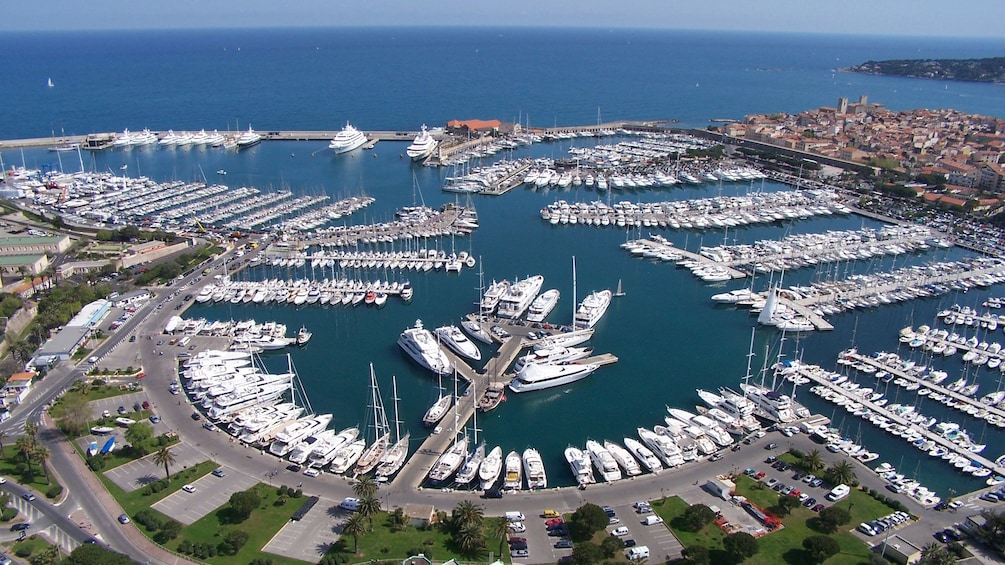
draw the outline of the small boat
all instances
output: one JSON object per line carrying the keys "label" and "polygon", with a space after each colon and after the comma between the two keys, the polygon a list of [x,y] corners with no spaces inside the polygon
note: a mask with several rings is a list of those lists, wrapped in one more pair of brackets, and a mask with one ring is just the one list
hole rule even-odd
{"label": "small boat", "polygon": [[303,346],[307,344],[310,340],[312,336],[312,332],[308,331],[305,326],[302,326],[298,333],[296,340],[296,346]]}
{"label": "small boat", "polygon": [[216,174],[223,176],[227,175],[227,171],[223,169],[220,169],[216,171]]}
{"label": "small boat", "polygon": [[522,472],[522,461],[520,455],[516,451],[512,451],[506,456],[505,463],[505,473],[504,477],[503,488],[507,490],[518,490],[522,488],[523,481]]}

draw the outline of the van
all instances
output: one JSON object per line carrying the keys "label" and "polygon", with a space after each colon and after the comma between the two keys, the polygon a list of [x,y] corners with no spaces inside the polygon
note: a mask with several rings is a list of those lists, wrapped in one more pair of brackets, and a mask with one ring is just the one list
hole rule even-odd
{"label": "van", "polygon": [[347,497],[339,505],[339,507],[346,510],[355,511],[359,510],[359,501],[357,498]]}
{"label": "van", "polygon": [[508,522],[520,522],[524,521],[525,517],[521,512],[517,511],[509,511],[505,513],[505,517]]}
{"label": "van", "polygon": [[629,548],[625,553],[625,558],[631,561],[643,559],[648,559],[650,556],[650,552],[648,546],[640,545]]}
{"label": "van", "polygon": [[654,515],[648,515],[642,520],[641,524],[648,526],[661,523],[664,521],[660,516]]}
{"label": "van", "polygon": [[829,492],[825,496],[826,499],[832,501],[837,501],[841,500],[849,495],[850,491],[850,487],[844,484],[840,484],[835,487]]}

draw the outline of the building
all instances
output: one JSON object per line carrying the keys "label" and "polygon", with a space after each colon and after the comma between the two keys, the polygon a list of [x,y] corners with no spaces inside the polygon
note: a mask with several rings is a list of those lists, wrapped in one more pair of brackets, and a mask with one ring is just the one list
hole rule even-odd
{"label": "building", "polygon": [[91,327],[66,327],[45,342],[35,353],[26,366],[31,367],[49,367],[60,361],[69,360],[87,340],[91,332]]}
{"label": "building", "polygon": [[110,296],[109,299],[113,301],[113,306],[117,308],[126,308],[141,303],[146,300],[150,299],[152,295],[150,291],[145,289],[139,289],[114,297]]}
{"label": "building", "polygon": [[101,260],[103,261],[76,261],[63,263],[59,265],[56,270],[57,276],[61,279],[69,278],[75,275],[101,271],[101,269],[108,265],[112,265],[117,271],[119,262],[115,261]]}
{"label": "building", "polygon": [[17,255],[0,255],[0,272],[4,278],[9,278],[12,276],[17,276],[22,277],[27,274],[33,275],[37,275],[43,272],[49,265],[49,261],[47,255],[43,254],[21,254]]}
{"label": "building", "polygon": [[407,558],[402,561],[402,565],[432,565],[432,561],[427,557],[423,554],[420,554],[413,556]]}
{"label": "building", "polygon": [[921,554],[921,548],[909,541],[896,534],[888,537],[885,541],[880,543],[873,547],[873,550],[881,554],[887,559],[902,565],[907,565],[920,562]]}
{"label": "building", "polygon": [[8,379],[4,386],[3,395],[3,405],[8,406],[14,404],[20,404],[26,397],[30,390],[33,379],[37,374],[34,372],[20,372],[12,375]]}
{"label": "building", "polygon": [[499,131],[503,124],[498,120],[482,120],[474,119],[472,120],[452,120],[447,123],[447,130],[451,133],[462,135],[491,134]]}
{"label": "building", "polygon": [[713,495],[727,501],[731,499],[732,495],[731,493],[734,492],[736,487],[734,482],[724,477],[717,477],[708,480],[703,487],[707,491]]}
{"label": "building", "polygon": [[987,163],[980,167],[977,185],[979,189],[990,192],[1000,192],[1005,190],[1005,169],[1000,165],[992,163]]}
{"label": "building", "polygon": [[0,237],[0,255],[48,254],[52,255],[65,252],[73,244],[68,236],[20,236]]}
{"label": "building", "polygon": [[111,302],[104,299],[100,299],[84,306],[66,325],[67,328],[72,327],[83,327],[89,330],[97,326],[105,316],[109,313],[111,306]]}
{"label": "building", "polygon": [[187,240],[168,246],[165,242],[153,240],[148,242],[131,246],[121,258],[120,263],[120,268],[130,268],[136,265],[151,262],[176,253],[183,251],[189,247],[191,242]]}
{"label": "building", "polygon": [[436,514],[435,507],[430,504],[409,504],[404,505],[403,512],[409,526],[424,527],[436,522]]}

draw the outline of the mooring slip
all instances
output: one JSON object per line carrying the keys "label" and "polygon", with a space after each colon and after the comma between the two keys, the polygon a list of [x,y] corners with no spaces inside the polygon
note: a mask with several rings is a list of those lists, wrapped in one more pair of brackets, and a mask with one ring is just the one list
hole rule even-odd
{"label": "mooring slip", "polygon": [[523,173],[532,166],[532,162],[527,162],[500,179],[494,181],[490,187],[479,192],[482,194],[497,196],[502,195],[515,188],[521,185],[523,181]]}
{"label": "mooring slip", "polygon": [[803,305],[799,301],[795,301],[784,297],[778,293],[777,298],[778,304],[783,305],[796,313],[810,322],[816,330],[823,331],[832,331],[835,327],[827,321],[824,317],[807,306]]}

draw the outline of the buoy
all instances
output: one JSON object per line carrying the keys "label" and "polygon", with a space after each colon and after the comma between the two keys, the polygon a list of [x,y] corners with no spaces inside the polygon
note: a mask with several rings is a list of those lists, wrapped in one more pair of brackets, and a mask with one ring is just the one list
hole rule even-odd
{"label": "buoy", "polygon": [[295,154],[293,153],[291,153],[291,158],[295,157]]}
{"label": "buoy", "polygon": [[375,152],[372,156],[373,158],[377,158],[377,154]]}

